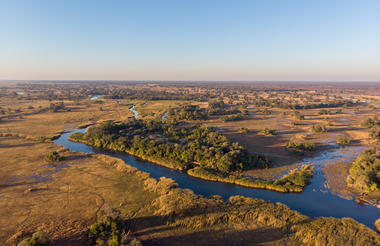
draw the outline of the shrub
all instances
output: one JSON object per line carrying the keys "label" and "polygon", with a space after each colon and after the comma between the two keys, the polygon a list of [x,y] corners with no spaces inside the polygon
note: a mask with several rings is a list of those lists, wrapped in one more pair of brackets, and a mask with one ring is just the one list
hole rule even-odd
{"label": "shrub", "polygon": [[249,132],[248,128],[244,127],[241,127],[239,130],[240,133],[245,134]]}
{"label": "shrub", "polygon": [[367,128],[372,128],[378,125],[380,125],[380,123],[377,117],[375,116],[372,118],[368,118],[364,120],[360,123],[360,126]]}
{"label": "shrub", "polygon": [[47,161],[59,161],[63,160],[63,157],[59,155],[60,154],[56,151],[54,151],[50,152],[47,156],[46,154],[45,159]]}
{"label": "shrub", "polygon": [[270,136],[277,135],[276,131],[274,130],[268,129],[270,128],[266,128],[262,130],[261,133],[262,134],[267,135],[265,136]]}
{"label": "shrub", "polygon": [[25,239],[18,244],[18,246],[46,246],[50,245],[50,241],[48,237],[47,233],[40,231],[33,233],[32,237],[28,238]]}
{"label": "shrub", "polygon": [[327,132],[327,128],[325,126],[317,124],[316,124],[312,126],[311,131],[315,133]]}
{"label": "shrub", "polygon": [[264,108],[266,109],[259,109],[255,112],[262,113],[265,115],[271,115],[271,113],[268,109]]}
{"label": "shrub", "polygon": [[300,120],[304,120],[304,115],[300,115],[302,114],[298,111],[294,111],[294,114],[293,112],[295,119]]}
{"label": "shrub", "polygon": [[303,155],[304,153],[304,151],[314,151],[315,149],[315,143],[311,142],[300,142],[290,141],[286,143],[285,148],[288,150],[292,151],[293,153]]}
{"label": "shrub", "polygon": [[328,110],[322,109],[317,113],[320,115],[329,115],[330,113]]}
{"label": "shrub", "polygon": [[349,145],[350,143],[350,139],[349,139],[345,136],[341,136],[343,135],[339,136],[336,142],[338,145],[343,145],[341,146],[345,145]]}
{"label": "shrub", "polygon": [[105,215],[103,210],[98,217],[96,222],[90,226],[89,231],[89,237],[91,241],[97,245],[103,245],[116,246],[120,245],[121,241],[121,234],[124,229],[124,224],[123,220],[119,217],[118,213],[115,215]]}
{"label": "shrub", "polygon": [[369,136],[371,139],[378,140],[379,142],[380,138],[380,127],[378,126],[374,126],[376,127],[372,127],[369,133]]}
{"label": "shrub", "polygon": [[236,121],[243,120],[244,118],[243,114],[241,113],[237,114],[235,114],[228,116],[224,116],[220,118],[222,122],[223,120],[223,122]]}

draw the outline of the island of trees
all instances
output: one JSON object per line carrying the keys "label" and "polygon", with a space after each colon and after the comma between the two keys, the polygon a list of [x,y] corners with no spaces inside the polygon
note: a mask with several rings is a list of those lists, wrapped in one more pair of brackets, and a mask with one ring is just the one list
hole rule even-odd
{"label": "island of trees", "polygon": [[250,177],[243,177],[240,171],[256,168],[268,168],[272,164],[265,156],[248,152],[246,148],[236,142],[230,142],[225,136],[218,132],[214,128],[182,122],[175,123],[162,120],[134,120],[124,122],[107,121],[101,124],[89,127],[86,133],[75,133],[68,138],[73,141],[82,142],[95,147],[116,151],[125,152],[167,167],[185,171],[192,176],[208,180],[226,182],[254,188],[268,189],[283,192],[301,192],[313,175],[313,169],[310,165],[293,170],[288,174],[277,180],[269,180],[254,179]]}
{"label": "island of trees", "polygon": [[374,147],[367,150],[358,156],[350,170],[350,174],[347,179],[348,185],[353,187],[359,190],[368,191],[378,191],[380,188],[380,149]]}

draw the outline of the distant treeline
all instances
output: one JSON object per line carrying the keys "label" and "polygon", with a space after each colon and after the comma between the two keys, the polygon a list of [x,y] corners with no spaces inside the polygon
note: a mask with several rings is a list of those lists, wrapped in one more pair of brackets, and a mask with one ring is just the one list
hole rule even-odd
{"label": "distant treeline", "polygon": [[[184,120],[205,120],[210,119],[208,118],[212,116],[223,115],[222,120],[227,121],[242,119],[244,115],[243,115],[241,111],[235,107],[226,104],[222,101],[215,100],[208,102],[208,108],[201,108],[197,105],[184,105],[180,107],[176,108],[171,108],[168,112],[167,119]],[[224,116],[229,115],[231,116]]]}

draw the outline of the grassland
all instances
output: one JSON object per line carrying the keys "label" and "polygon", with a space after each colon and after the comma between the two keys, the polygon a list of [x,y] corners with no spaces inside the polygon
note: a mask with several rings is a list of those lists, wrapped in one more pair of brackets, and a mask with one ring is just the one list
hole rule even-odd
{"label": "grassland", "polygon": [[[133,116],[129,109],[128,98],[125,103],[118,104],[116,99],[107,98],[102,102],[89,101],[89,96],[75,100],[64,99],[65,110],[54,112],[48,110],[50,103],[60,103],[58,99],[44,100],[44,89],[33,90],[26,86],[5,85],[0,92],[0,106],[5,112],[0,119],[0,245],[13,245],[36,231],[45,231],[55,245],[83,245],[87,243],[89,226],[96,221],[100,210],[117,209],[130,230],[130,238],[137,238],[145,245],[333,245],[380,245],[380,235],[369,228],[349,218],[309,218],[279,203],[274,204],[263,200],[235,196],[224,202],[219,196],[203,197],[185,189],[180,189],[174,181],[164,178],[156,180],[147,174],[130,167],[119,160],[100,155],[79,154],[59,148],[47,140],[54,138],[64,130],[72,129],[81,124],[89,124],[106,120],[125,120]],[[368,130],[359,125],[363,118],[372,117],[379,113],[365,105],[343,108],[344,114],[319,115],[319,109],[299,110],[306,118],[294,124],[293,110],[268,107],[269,115],[257,112],[258,107],[251,104],[247,106],[248,114],[243,120],[236,122],[221,122],[216,116],[200,123],[210,126],[215,126],[232,141],[237,141],[248,148],[252,153],[263,153],[272,159],[276,166],[272,168],[246,171],[241,175],[256,178],[273,179],[283,172],[295,169],[297,161],[331,147],[327,143],[336,141],[339,135],[347,136],[351,141],[350,145],[360,146],[375,145],[368,137]],[[183,100],[159,101],[147,101],[138,99],[136,108],[143,118],[159,117],[170,107],[178,106]],[[303,157],[287,152],[284,146],[290,139],[299,139],[316,142],[316,153],[306,153]],[[375,92],[348,88],[344,95],[334,91],[338,95],[375,101],[380,99]],[[328,132],[308,134],[313,123],[327,125]],[[102,90],[101,86],[86,85],[77,87],[89,95]],[[65,159],[51,163],[45,160],[45,156],[55,150]],[[266,127],[276,130],[277,136],[268,136],[257,134]],[[220,89],[201,87],[196,93],[210,92],[221,96]],[[176,93],[179,89],[174,87],[156,86],[160,92]],[[335,171],[343,180],[348,176],[332,168],[326,171],[327,177]],[[65,85],[51,85],[55,90],[64,94]],[[190,101],[193,105],[207,106],[206,102]],[[138,91],[139,85],[120,86]],[[245,126],[249,131],[243,134],[238,131]],[[25,91],[25,96],[14,95],[18,91]],[[262,97],[271,97],[270,92],[263,92]],[[244,101],[240,98],[232,100],[234,104]],[[346,163],[344,168],[347,174],[350,165]],[[313,92],[306,91],[299,94],[306,95]],[[70,93],[80,93],[73,89]],[[329,108],[336,111],[342,108]],[[314,98],[325,100],[322,96]],[[348,190],[348,195],[355,194]]]}
{"label": "grassland", "polygon": [[[128,224],[133,236],[142,241],[144,245],[189,245],[196,241],[198,245],[218,244],[223,245],[239,244],[292,245],[299,243],[309,245],[318,243],[335,245],[349,242],[355,245],[368,245],[380,243],[380,238],[376,233],[352,220],[327,218],[311,219],[287,208],[281,204],[274,204],[258,199],[239,197],[231,197],[226,203],[217,196],[208,198],[196,195],[191,191],[178,188],[174,181],[164,178],[157,180],[149,177],[149,175],[127,166],[119,160],[100,155],[88,155],[69,152],[63,149],[57,150],[65,159],[52,167],[46,166],[45,155],[56,148],[53,144],[36,142],[20,138],[2,137],[0,151],[6,165],[1,165],[2,194],[0,215],[2,232],[0,236],[0,242],[10,245],[38,230],[45,231],[56,245],[82,245],[86,242],[88,227],[95,221],[97,212],[108,207],[119,209],[122,217]],[[50,181],[42,181],[41,177],[50,177]],[[60,165],[65,168],[56,171]],[[34,179],[33,175],[41,178]],[[212,232],[213,238],[209,237]],[[16,152],[18,157],[14,158]],[[320,231],[324,232],[322,237]]]}
{"label": "grassland", "polygon": [[[48,139],[56,137],[66,129],[72,129],[81,124],[88,124],[94,122],[111,119],[125,120],[133,115],[127,106],[120,106],[114,101],[105,101],[102,105],[89,100],[82,101],[78,104],[71,101],[65,102],[65,107],[69,110],[54,112],[47,110],[49,103],[43,100],[35,101],[18,100],[17,103],[18,108],[22,108],[23,111],[14,114],[3,116],[0,126],[0,133],[7,134],[19,134],[22,136],[34,138],[39,138],[44,137]],[[38,113],[28,112],[27,105],[31,104],[36,105],[41,105],[45,110]],[[10,98],[2,99],[0,105],[3,108],[14,107],[14,101]]]}

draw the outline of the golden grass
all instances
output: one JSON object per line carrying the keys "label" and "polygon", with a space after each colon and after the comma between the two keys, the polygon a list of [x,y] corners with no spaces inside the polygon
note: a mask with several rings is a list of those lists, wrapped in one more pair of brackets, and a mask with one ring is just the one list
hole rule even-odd
{"label": "golden grass", "polygon": [[[192,245],[196,239],[198,245],[254,244],[266,242],[266,244],[283,244],[287,242],[310,244],[327,241],[317,237],[319,231],[323,231],[326,238],[339,244],[346,240],[358,243],[380,243],[379,236],[369,229],[352,220],[348,223],[339,219],[329,219],[323,223],[324,218],[312,220],[278,203],[274,204],[258,199],[245,198],[240,196],[231,197],[227,203],[217,196],[208,198],[196,195],[192,191],[182,189],[171,179],[163,178],[156,180],[145,173],[125,165],[121,160],[103,155],[88,155],[69,152],[61,148],[58,153],[67,158],[56,165],[67,164],[71,166],[51,175],[52,179],[50,183],[25,184],[27,176],[35,174],[45,175],[51,170],[44,159],[45,154],[56,148],[53,144],[36,142],[25,139],[12,137],[0,137],[0,155],[4,158],[1,167],[2,180],[7,180],[2,185],[2,198],[0,202],[0,225],[4,232],[0,236],[0,242],[4,242],[8,238],[7,244],[11,244],[37,230],[46,231],[54,242],[63,245],[72,244],[86,241],[87,226],[95,220],[96,212],[106,206],[120,209],[123,218],[127,219],[134,235],[148,245],[152,240],[161,245]],[[19,177],[18,181],[12,180],[11,177]],[[213,238],[209,237],[212,232]]]}
{"label": "golden grass", "polygon": [[[105,206],[119,209],[132,228],[133,234],[147,244],[170,245],[214,245],[302,245],[345,245],[380,245],[380,236],[368,228],[350,219],[319,218],[311,219],[296,212],[279,203],[275,204],[258,199],[234,197],[225,202],[218,196],[208,198],[196,195],[192,191],[180,189],[174,181],[164,178],[158,180],[151,178],[148,174],[127,166],[120,160],[106,156],[79,154],[60,149],[59,153],[67,158],[56,165],[68,164],[70,168],[65,168],[56,173],[51,173],[56,168],[46,166],[45,155],[56,148],[52,143],[44,143],[30,140],[39,140],[41,136],[49,138],[53,137],[64,129],[75,127],[79,124],[85,124],[108,119],[123,120],[133,115],[127,107],[117,105],[115,101],[107,100],[101,105],[92,103],[87,100],[78,105],[64,103],[73,111],[67,112],[31,114],[0,121],[0,132],[5,134],[0,137],[0,193],[0,244],[12,245],[23,237],[37,230],[45,230],[57,245],[82,244],[86,241],[86,231],[95,218],[97,211]],[[220,126],[227,130],[228,135],[242,141],[235,134],[242,125],[253,130],[261,130],[263,125],[278,130],[280,134],[264,146],[266,150],[276,153],[282,142],[288,141],[289,134],[280,135],[282,130],[287,129],[292,119],[280,115],[281,110],[274,109],[274,114],[261,119],[252,116],[247,121],[224,123],[209,121],[208,123]],[[41,100],[32,102],[1,97],[0,106],[27,109],[28,104],[46,107],[50,102]],[[344,132],[361,140],[365,138],[365,130],[351,130],[348,123],[338,132]],[[169,106],[163,102],[157,102],[143,113],[149,114],[152,109],[158,114],[161,107]],[[50,176],[52,181],[38,183],[34,182],[33,175]],[[258,141],[257,135],[253,133],[246,136],[246,143]],[[293,129],[305,132],[308,127],[300,125]],[[314,123],[324,121],[318,117],[308,120]],[[251,145],[252,150],[264,150],[257,145]],[[332,121],[338,123],[338,115]],[[99,110],[100,105],[105,111]]]}
{"label": "golden grass", "polygon": [[[121,160],[99,155],[87,155],[68,152],[64,149],[58,150],[66,159],[55,164],[58,168],[61,164],[65,167],[58,172],[54,172],[55,167],[46,165],[49,163],[44,160],[44,156],[52,150],[56,148],[54,144],[34,142],[25,139],[10,137],[0,137],[0,155],[2,159],[0,170],[0,174],[2,199],[0,199],[0,243],[4,244],[7,238],[15,234],[13,240],[38,230],[45,230],[53,240],[59,240],[68,237],[74,238],[78,236],[83,237],[89,226],[96,217],[97,211],[107,204],[109,206],[119,208],[121,205],[123,214],[131,214],[157,195],[145,191],[142,178],[135,174],[136,169],[125,165]],[[51,182],[37,182],[42,177],[49,177]],[[12,244],[12,239],[7,243]]]}
{"label": "golden grass", "polygon": [[[100,120],[106,120],[110,119],[117,120],[126,120],[128,117],[133,116],[128,107],[119,106],[115,101],[107,100],[104,104],[98,105],[84,100],[80,105],[68,104],[64,104],[72,111],[68,112],[49,112],[49,111],[41,113],[28,115],[24,115],[22,119],[18,118],[4,119],[0,122],[0,133],[21,134],[33,138],[41,138],[39,137],[53,138],[61,133],[65,128],[74,128],[83,124],[87,125]],[[99,110],[100,105],[103,109],[103,111]],[[36,105],[41,102],[37,101]]]}

